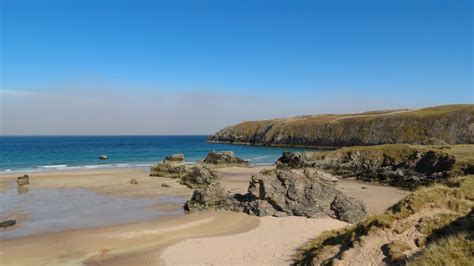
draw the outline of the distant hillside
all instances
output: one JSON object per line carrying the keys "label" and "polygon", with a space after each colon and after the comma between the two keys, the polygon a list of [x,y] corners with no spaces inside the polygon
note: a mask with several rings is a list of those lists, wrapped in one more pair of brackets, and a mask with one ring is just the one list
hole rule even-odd
{"label": "distant hillside", "polygon": [[273,146],[326,147],[331,147],[401,143],[418,144],[474,144],[474,105],[470,105],[448,105],[415,110],[374,111],[356,114],[333,114],[300,116],[296,117],[257,121],[249,121],[227,127],[208,137],[209,142]]}

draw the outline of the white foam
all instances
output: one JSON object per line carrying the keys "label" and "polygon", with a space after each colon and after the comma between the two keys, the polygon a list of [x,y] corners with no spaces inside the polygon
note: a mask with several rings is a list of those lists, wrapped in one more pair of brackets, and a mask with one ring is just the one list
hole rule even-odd
{"label": "white foam", "polygon": [[50,165],[38,166],[38,168],[64,168],[68,166],[69,165],[65,165],[66,164],[62,165]]}

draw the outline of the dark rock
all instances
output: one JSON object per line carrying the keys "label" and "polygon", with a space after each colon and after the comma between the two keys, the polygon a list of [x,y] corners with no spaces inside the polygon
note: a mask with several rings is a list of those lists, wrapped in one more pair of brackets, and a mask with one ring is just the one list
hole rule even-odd
{"label": "dark rock", "polygon": [[219,182],[220,178],[218,173],[206,167],[200,165],[196,165],[189,169],[186,175],[183,176],[181,180],[181,184],[185,185],[192,189],[203,188],[215,183]]}
{"label": "dark rock", "polygon": [[454,157],[440,150],[431,150],[424,148],[420,151],[408,145],[386,145],[373,148],[371,147],[360,147],[342,148],[337,150],[324,153],[318,152],[285,152],[277,162],[278,169],[289,169],[312,168],[323,169],[334,174],[342,176],[355,177],[365,181],[374,181],[402,187],[411,188],[431,183],[438,180],[446,179],[454,168],[456,161]]}
{"label": "dark rock", "polygon": [[0,228],[5,228],[13,226],[16,224],[16,220],[5,220],[7,221],[0,222]]}
{"label": "dark rock", "polygon": [[233,151],[223,151],[217,152],[213,151],[213,152],[208,153],[207,157],[205,158],[203,162],[207,164],[219,166],[242,166],[247,167],[249,166],[249,162],[236,157]]}
{"label": "dark rock", "polygon": [[168,156],[166,157],[165,160],[166,161],[180,162],[184,162],[184,155],[182,154],[172,154],[174,155]]}
{"label": "dark rock", "polygon": [[29,180],[29,176],[28,175],[24,175],[24,176],[17,177],[17,184],[18,186],[22,186],[30,184]]}
{"label": "dark rock", "polygon": [[108,158],[108,156],[106,155],[102,155],[98,158],[101,160],[107,160]]}
{"label": "dark rock", "polygon": [[319,217],[327,215],[349,222],[358,222],[368,213],[362,202],[346,196],[335,188],[334,182],[320,175],[320,171],[314,169],[296,170],[278,170],[264,170],[253,176],[252,176],[247,194],[243,195],[237,194],[232,197],[224,192],[222,188],[216,184],[211,185],[195,191],[190,201],[188,201],[185,208],[189,210],[194,208],[203,209],[209,206],[216,208],[229,209],[238,212],[244,212],[252,215],[263,216],[274,216],[281,217],[287,215],[314,217]]}
{"label": "dark rock", "polygon": [[162,182],[161,187],[169,188],[171,186],[165,183],[163,183]]}
{"label": "dark rock", "polygon": [[362,186],[361,189],[368,189],[366,186]]}
{"label": "dark rock", "polygon": [[185,175],[187,173],[185,165],[183,164],[168,161],[164,161],[153,165],[151,168],[150,176],[156,176],[172,178],[180,178]]}
{"label": "dark rock", "polygon": [[138,184],[139,183],[137,179],[133,178],[130,180],[130,184]]}

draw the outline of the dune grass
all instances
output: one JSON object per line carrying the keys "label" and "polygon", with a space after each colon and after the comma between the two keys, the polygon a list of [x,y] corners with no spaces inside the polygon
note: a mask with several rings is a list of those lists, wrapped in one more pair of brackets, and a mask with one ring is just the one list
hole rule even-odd
{"label": "dune grass", "polygon": [[[397,258],[406,263],[410,262],[414,265],[421,265],[425,259],[443,262],[438,258],[444,255],[455,263],[443,265],[464,265],[465,260],[472,260],[474,256],[472,246],[472,227],[472,209],[474,205],[474,175],[451,179],[448,184],[437,184],[427,187],[420,188],[396,204],[383,214],[371,216],[358,224],[335,230],[324,232],[298,249],[293,258],[294,263],[300,265],[325,264],[330,262],[335,258],[339,258],[345,250],[350,249],[360,241],[362,236],[366,236],[373,230],[382,228],[383,229],[393,230],[394,222],[408,217],[420,211],[424,208],[435,208],[448,210],[453,215],[438,215],[435,220],[426,222],[423,229],[427,236],[426,241],[421,242],[422,252],[410,258]],[[450,257],[445,254],[451,252],[450,247],[454,255]],[[440,262],[433,265],[442,265]],[[444,248],[443,253],[439,251]]]}

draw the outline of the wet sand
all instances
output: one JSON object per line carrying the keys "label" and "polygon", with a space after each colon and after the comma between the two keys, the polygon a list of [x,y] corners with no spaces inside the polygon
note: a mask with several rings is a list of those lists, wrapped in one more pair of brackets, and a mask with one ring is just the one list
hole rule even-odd
{"label": "wet sand", "polygon": [[[192,215],[164,216],[159,219],[133,222],[122,225],[103,225],[88,229],[78,229],[3,239],[0,245],[0,265],[39,265],[45,263],[49,265],[61,264],[76,265],[86,264],[93,265],[143,265],[200,263],[204,264],[288,264],[289,257],[298,246],[325,230],[345,226],[343,222],[333,219],[310,219],[299,217],[288,217],[280,218],[268,217],[260,218],[237,213],[211,211]],[[180,185],[173,179],[148,176],[148,169],[134,168],[82,170],[31,173],[29,189],[33,191],[39,189],[53,189],[57,190],[80,189],[107,196],[143,200],[158,200],[163,197],[180,196],[184,200],[191,195],[192,190]],[[339,188],[352,196],[366,201],[370,212],[375,213],[380,212],[395,203],[408,193],[395,188],[363,183],[350,180],[343,180],[338,183]],[[223,176],[223,183],[227,190],[241,193],[245,192],[251,175],[270,166],[250,168],[227,168],[217,169]],[[181,204],[165,202],[143,207],[149,211],[166,211],[181,210]],[[6,185],[2,193],[16,187],[15,180],[18,174],[0,175],[0,183]],[[18,214],[11,210],[1,210],[0,214],[5,214],[18,219],[21,226],[22,215],[27,218],[27,213]],[[130,178],[138,179],[139,185],[129,185]],[[169,184],[169,188],[160,187],[162,183]]]}

